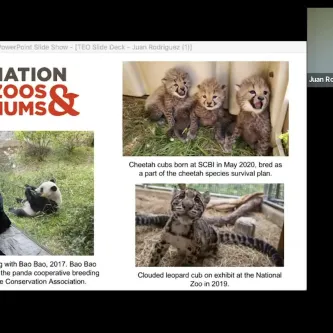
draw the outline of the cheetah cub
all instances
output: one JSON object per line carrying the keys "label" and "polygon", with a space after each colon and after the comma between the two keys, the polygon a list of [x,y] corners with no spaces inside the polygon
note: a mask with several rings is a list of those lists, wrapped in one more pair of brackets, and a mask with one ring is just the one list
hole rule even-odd
{"label": "cheetah cub", "polygon": [[163,116],[165,117],[169,126],[169,130],[173,128],[175,124],[174,115],[182,111],[190,108],[192,103],[192,99],[189,95],[189,90],[191,86],[190,78],[188,73],[180,68],[175,67],[168,70],[162,80],[162,85],[157,88],[147,99],[145,105],[145,110],[149,113],[151,121],[161,121]]}
{"label": "cheetah cub", "polygon": [[233,144],[234,144],[238,137],[242,137],[245,142],[253,149],[255,150],[257,155],[262,156],[268,156],[271,146],[270,142],[271,134],[271,127],[269,107],[270,97],[270,90],[268,85],[264,78],[258,75],[254,75],[243,80],[243,83],[235,85],[237,102],[240,107],[240,112],[237,117],[235,125],[231,135],[226,137],[224,147],[224,151],[231,152]]}
{"label": "cheetah cub", "polygon": [[223,143],[222,130],[221,132],[222,125],[222,121],[224,113],[223,107],[223,103],[226,97],[226,85],[222,85],[214,78],[208,78],[203,81],[197,86],[198,90],[194,97],[195,98],[195,102],[191,111],[190,118],[191,116],[191,123],[190,128],[188,134],[188,139],[194,139],[197,134],[199,126],[210,126],[214,127],[214,135],[216,140]]}
{"label": "cheetah cub", "polygon": [[167,135],[170,139],[171,138],[177,137],[180,141],[185,142],[187,141],[187,136],[186,138],[185,130],[189,129],[190,125],[190,110],[189,108],[187,109],[180,109],[175,111],[174,116],[175,123],[173,127],[168,130]]}

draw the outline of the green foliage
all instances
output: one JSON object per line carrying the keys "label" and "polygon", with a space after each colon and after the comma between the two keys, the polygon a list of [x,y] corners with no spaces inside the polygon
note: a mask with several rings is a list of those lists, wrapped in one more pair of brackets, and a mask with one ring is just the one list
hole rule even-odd
{"label": "green foliage", "polygon": [[68,251],[73,255],[80,255],[84,254],[89,255],[94,253],[92,253],[94,246],[94,207],[93,203],[86,206],[79,207],[78,209],[73,210],[71,218],[64,227],[62,231],[62,235],[64,243],[66,243],[68,247]]}
{"label": "green foliage", "polygon": [[289,155],[289,131],[287,131],[287,132],[280,134],[279,138],[280,138],[286,155]]}
{"label": "green foliage", "polygon": [[123,101],[123,152],[124,156],[231,156],[255,156],[255,152],[239,138],[235,144],[231,153],[226,153],[215,139],[213,129],[208,127],[200,127],[196,139],[190,142],[184,143],[177,139],[171,141],[166,135],[169,126],[160,126],[150,121],[144,111],[145,99],[133,98],[124,96]]}
{"label": "green foliage", "polygon": [[50,153],[52,149],[57,148],[64,149],[67,153],[71,153],[75,150],[73,149],[84,146],[91,146],[94,137],[94,133],[90,131],[16,131],[15,134],[16,139],[22,141],[23,145],[23,154],[27,157],[37,158],[38,161],[44,161],[45,159]]}
{"label": "green foliage", "polygon": [[51,150],[50,146],[52,142],[53,138],[53,132],[49,131],[15,131],[14,134],[17,140],[22,141],[25,154],[28,156],[37,158],[38,161],[43,161],[48,154],[49,154]]}
{"label": "green foliage", "polygon": [[[55,149],[42,161],[36,162],[36,158],[27,155],[24,148],[12,157],[16,167],[0,173],[0,190],[4,200],[4,208],[13,223],[19,227],[33,239],[45,247],[54,255],[94,255],[94,148],[87,146],[77,147],[71,154],[64,154],[62,149]],[[18,207],[15,198],[24,196],[24,184],[38,185],[42,182],[54,178],[62,193],[63,202],[58,212],[50,215],[43,215],[32,218],[19,218],[8,212],[9,207]]]}
{"label": "green foliage", "polygon": [[81,131],[63,131],[61,132],[55,132],[54,141],[57,146],[62,148],[66,151],[70,153],[76,148],[81,146],[90,145],[93,139],[93,132]]}
{"label": "green foliage", "polygon": [[16,138],[16,139],[27,142],[33,144],[38,144],[42,146],[46,146],[52,141],[53,133],[52,131],[15,131],[14,134]]}

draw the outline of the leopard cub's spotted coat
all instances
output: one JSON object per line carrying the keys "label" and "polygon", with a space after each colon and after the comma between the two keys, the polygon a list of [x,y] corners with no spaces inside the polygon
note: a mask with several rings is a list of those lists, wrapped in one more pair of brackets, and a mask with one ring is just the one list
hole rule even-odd
{"label": "leopard cub's spotted coat", "polygon": [[[187,188],[182,190],[174,190],[171,202],[171,209],[172,213],[164,227],[159,240],[154,246],[150,259],[149,266],[157,266],[166,253],[170,246],[174,246],[184,257],[182,264],[183,266],[194,265],[199,257],[208,256],[217,252],[219,243],[224,242],[224,243],[241,244],[255,249],[271,257],[276,266],[283,266],[283,260],[278,253],[276,249],[269,244],[259,239],[233,233],[221,231],[211,224],[208,224],[203,216],[206,207],[210,200],[210,196],[209,192],[201,193],[195,189]],[[151,218],[162,225],[166,216],[162,218]],[[148,224],[148,218],[145,218],[144,224]]]}
{"label": "leopard cub's spotted coat", "polygon": [[224,150],[228,152],[231,152],[233,144],[235,143],[238,137],[242,137],[249,146],[257,152],[255,154],[264,156],[269,154],[271,146],[271,125],[269,108],[270,96],[270,90],[268,85],[264,78],[257,75],[255,75],[245,79],[240,85],[235,85],[236,92],[236,99],[240,109],[232,134],[225,139]]}
{"label": "leopard cub's spotted coat", "polygon": [[149,114],[151,120],[156,121],[160,121],[164,115],[170,130],[174,129],[175,122],[174,116],[183,110],[187,111],[191,106],[193,99],[189,96],[189,92],[191,85],[190,77],[188,73],[180,68],[174,67],[167,71],[162,79],[162,85],[157,88],[147,99],[145,105],[145,109]]}

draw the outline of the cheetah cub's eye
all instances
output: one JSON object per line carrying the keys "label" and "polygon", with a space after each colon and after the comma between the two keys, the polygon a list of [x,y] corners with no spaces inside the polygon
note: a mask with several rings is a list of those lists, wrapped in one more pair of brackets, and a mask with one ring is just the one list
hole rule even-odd
{"label": "cheetah cub's eye", "polygon": [[175,87],[178,87],[178,84],[174,84]]}
{"label": "cheetah cub's eye", "polygon": [[253,90],[251,90],[250,92],[251,94],[255,94],[257,93]]}
{"label": "cheetah cub's eye", "polygon": [[218,97],[215,95],[212,97],[215,99]]}
{"label": "cheetah cub's eye", "polygon": [[186,85],[187,82],[186,81],[182,82]]}
{"label": "cheetah cub's eye", "polygon": [[268,93],[268,91],[264,91],[264,95],[267,95]]}
{"label": "cheetah cub's eye", "polygon": [[200,203],[200,199],[197,195],[195,198],[195,202],[198,203]]}
{"label": "cheetah cub's eye", "polygon": [[204,98],[206,98],[206,95],[201,96]]}

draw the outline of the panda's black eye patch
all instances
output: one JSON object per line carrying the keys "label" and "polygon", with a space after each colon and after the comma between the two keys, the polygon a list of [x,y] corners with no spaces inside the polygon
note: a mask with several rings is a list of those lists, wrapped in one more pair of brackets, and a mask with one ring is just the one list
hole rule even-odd
{"label": "panda's black eye patch", "polygon": [[52,186],[51,189],[52,191],[56,191],[57,189],[57,187],[56,186]]}
{"label": "panda's black eye patch", "polygon": [[43,193],[43,187],[41,187],[40,190],[41,193]]}

